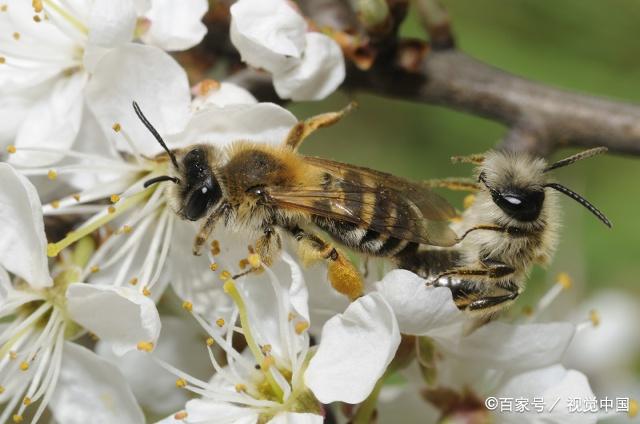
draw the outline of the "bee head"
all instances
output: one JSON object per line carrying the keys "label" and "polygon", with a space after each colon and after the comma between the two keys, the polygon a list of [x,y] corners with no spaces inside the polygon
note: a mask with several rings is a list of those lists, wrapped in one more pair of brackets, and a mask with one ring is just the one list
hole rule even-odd
{"label": "bee head", "polygon": [[581,196],[563,185],[547,181],[547,173],[552,170],[572,164],[579,160],[587,158],[605,152],[607,148],[594,148],[571,156],[549,165],[542,159],[519,154],[493,151],[488,153],[478,170],[478,180],[490,194],[493,201],[508,217],[521,222],[531,222],[537,220],[543,211],[545,200],[545,189],[549,188],[566,195],[575,200],[590,211],[607,226],[611,228],[611,223],[602,212]]}
{"label": "bee head", "polygon": [[222,189],[215,172],[220,155],[215,146],[201,144],[192,146],[180,152],[177,156],[177,160],[180,165],[178,169],[179,183],[171,187],[172,194],[178,201],[174,208],[182,218],[193,221],[199,220],[206,215],[208,211],[220,204],[223,196]]}
{"label": "bee head", "polygon": [[205,216],[208,211],[220,203],[223,195],[221,187],[215,174],[215,168],[220,156],[216,148],[211,145],[196,145],[180,150],[170,150],[158,132],[144,115],[138,104],[134,100],[133,105],[135,113],[165,151],[171,160],[172,170],[168,173],[173,175],[162,175],[147,180],[144,184],[145,189],[153,184],[168,181],[174,182],[169,191],[175,212],[184,219],[195,221]]}
{"label": "bee head", "polygon": [[545,164],[543,160],[515,154],[500,152],[489,152],[478,170],[478,180],[489,193],[494,204],[505,214],[516,221],[525,222],[532,222],[539,218],[544,206],[545,197],[544,184],[545,179],[544,174]]}

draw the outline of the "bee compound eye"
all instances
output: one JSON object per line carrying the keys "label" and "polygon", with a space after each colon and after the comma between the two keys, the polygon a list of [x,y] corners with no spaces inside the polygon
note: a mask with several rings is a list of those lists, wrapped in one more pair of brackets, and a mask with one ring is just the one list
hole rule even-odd
{"label": "bee compound eye", "polygon": [[222,196],[222,193],[220,187],[215,179],[210,178],[201,186],[193,190],[189,196],[184,209],[184,215],[186,219],[194,221],[198,220],[204,216],[210,208],[218,203]]}

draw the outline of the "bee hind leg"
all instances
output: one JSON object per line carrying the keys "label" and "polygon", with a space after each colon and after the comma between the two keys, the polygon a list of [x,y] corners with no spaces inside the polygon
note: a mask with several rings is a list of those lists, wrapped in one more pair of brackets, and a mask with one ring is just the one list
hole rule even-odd
{"label": "bee hind leg", "polygon": [[325,241],[316,235],[296,227],[289,230],[299,245],[298,254],[305,265],[320,261],[326,261],[328,268],[328,278],[333,288],[337,291],[347,296],[350,300],[354,300],[363,295],[364,283],[360,273],[346,256],[345,254],[329,243]]}

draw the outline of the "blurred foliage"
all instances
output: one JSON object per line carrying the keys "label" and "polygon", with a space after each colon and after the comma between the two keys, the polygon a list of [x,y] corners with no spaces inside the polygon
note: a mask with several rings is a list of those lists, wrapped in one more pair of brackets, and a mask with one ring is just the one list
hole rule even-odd
{"label": "blurred foliage", "polygon": [[[562,88],[640,103],[640,56],[638,52],[640,5],[636,0],[565,0],[560,2],[531,0],[443,0],[451,15],[458,46],[467,53],[495,66],[522,76]],[[444,108],[386,99],[367,95],[358,95],[359,109],[335,127],[321,130],[303,145],[302,153],[322,156],[375,168],[413,179],[422,179],[471,175],[468,165],[450,165],[449,156],[481,152],[496,146],[506,129],[493,122]],[[564,225],[560,245],[553,264],[547,272],[537,269],[530,280],[526,296],[519,302],[520,306],[533,302],[549,287],[558,272],[565,271],[574,277],[575,287],[568,302],[576,302],[595,289],[607,287],[625,289],[640,298],[638,279],[640,272],[640,221],[637,217],[640,207],[640,162],[638,158],[609,155],[592,159],[556,172],[557,179],[582,194],[605,212],[615,225],[610,231],[576,203],[564,197],[561,201]],[[324,102],[292,105],[293,112],[302,117],[343,107],[349,100],[342,94],[336,94]],[[404,36],[425,38],[415,16],[411,14],[401,29]],[[462,196],[456,193],[443,193],[459,206]],[[551,160],[566,156],[575,151],[564,150],[556,153]]]}

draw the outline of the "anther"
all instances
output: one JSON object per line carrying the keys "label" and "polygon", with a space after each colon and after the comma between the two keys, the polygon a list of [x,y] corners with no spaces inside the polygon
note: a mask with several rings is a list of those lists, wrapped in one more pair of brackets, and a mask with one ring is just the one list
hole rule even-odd
{"label": "anther", "polygon": [[220,248],[219,241],[217,240],[213,240],[211,243],[211,247],[210,251],[213,256],[218,255],[220,252]]}
{"label": "anther", "polygon": [[141,351],[147,352],[151,352],[153,350],[154,346],[153,342],[146,342],[142,341],[137,344],[137,349]]}
{"label": "anther", "polygon": [[73,194],[72,196],[78,203],[80,200],[80,195],[78,194]]}
{"label": "anther", "polygon": [[110,200],[112,203],[116,203],[120,200],[120,196],[118,194],[114,194],[110,196]]}
{"label": "anther", "polygon": [[116,212],[116,208],[113,206],[109,206],[107,210],[109,214],[114,214]]}
{"label": "anther", "polygon": [[42,12],[43,8],[43,4],[42,0],[32,0],[32,6],[35,12],[38,13]]}
{"label": "anther", "polygon": [[33,19],[36,23],[40,23],[41,21],[41,20],[40,16],[36,15],[35,16],[34,14]]}
{"label": "anther", "polygon": [[21,423],[23,420],[23,416],[19,414],[14,414],[12,417],[14,423]]}
{"label": "anther", "polygon": [[470,194],[466,196],[465,197],[463,201],[463,206],[466,210],[467,209],[472,206],[475,201],[475,195],[471,194]]}
{"label": "anther", "polygon": [[112,127],[113,131],[117,133],[121,131],[121,129],[122,129],[120,124],[116,122],[117,123],[114,123]]}
{"label": "anther", "polygon": [[269,344],[265,344],[260,347],[260,349],[263,354],[263,355],[267,355],[271,352],[272,348],[273,347]]}
{"label": "anther", "polygon": [[20,363],[19,368],[23,371],[27,371],[29,368],[29,363],[25,361],[24,361]]}
{"label": "anther", "polygon": [[144,287],[142,291],[142,294],[147,297],[151,295],[151,292],[148,287]]}
{"label": "anther", "polygon": [[564,289],[570,289],[572,286],[572,281],[570,277],[567,273],[561,272],[563,273],[558,274],[557,279],[557,283],[561,285]]}
{"label": "anther", "polygon": [[249,265],[249,261],[248,260],[243,258],[239,262],[239,268],[243,270]]}
{"label": "anther", "polygon": [[242,384],[243,383],[239,383],[235,385],[235,388],[236,392],[240,393],[242,392],[246,392],[247,388],[246,385]]}
{"label": "anther", "polygon": [[222,318],[218,318],[215,322],[218,327],[222,328],[225,324],[225,320]]}
{"label": "anther", "polygon": [[[7,153],[12,154],[16,153],[17,149],[16,149],[15,145],[8,145],[6,149]],[[0,63],[4,63],[3,58],[0,57]]]}
{"label": "anther", "polygon": [[182,378],[178,378],[175,383],[176,387],[179,388],[185,388],[187,384],[187,382],[186,380]]}
{"label": "anther", "polygon": [[100,267],[95,265],[91,267],[90,270],[91,273],[96,273],[100,271]]}
{"label": "anther", "polygon": [[8,10],[8,6],[7,4],[3,4],[1,5],[0,6],[0,12],[6,12]]}
{"label": "anther", "polygon": [[231,277],[232,276],[230,272],[225,270],[220,273],[220,279],[224,281],[229,280]]}
{"label": "anther", "polygon": [[208,337],[206,340],[207,347],[208,345],[209,347],[213,345],[214,343],[214,339],[212,337]]}
{"label": "anther", "polygon": [[181,411],[174,414],[174,419],[179,420],[183,420],[187,418],[188,417],[188,413],[185,411]]}
{"label": "anther", "polygon": [[595,327],[599,326],[600,322],[601,322],[599,313],[594,309],[589,312],[589,319],[594,327]]}
{"label": "anther", "polygon": [[129,279],[129,284],[135,286],[138,282],[138,278],[134,278],[136,277]]}
{"label": "anther", "polygon": [[52,169],[48,171],[47,176],[50,180],[54,180],[56,179],[58,175],[56,171]]}
{"label": "anther", "polygon": [[14,40],[18,41],[20,38],[20,33],[18,32],[14,32],[12,35],[14,39]]}
{"label": "anther", "polygon": [[132,227],[128,225],[124,225],[122,228],[123,233],[128,234],[132,232]]}
{"label": "anther", "polygon": [[5,389],[4,386],[0,386],[0,394],[4,393]]}
{"label": "anther", "polygon": [[10,351],[9,354],[9,356],[11,360],[15,360],[17,357],[17,352],[15,351]]}
{"label": "anther", "polygon": [[193,308],[193,304],[192,303],[188,301],[184,301],[182,304],[183,309],[184,309],[189,312],[192,312]]}
{"label": "anther", "polygon": [[[5,64],[6,62],[6,58],[2,56],[0,56],[0,64]],[[11,147],[10,145],[9,147]],[[11,153],[10,151],[9,153]]]}
{"label": "anther", "polygon": [[60,201],[58,200],[52,200],[54,201],[50,201],[52,202],[50,203],[53,209],[58,209],[60,206]]}
{"label": "anther", "polygon": [[27,397],[24,397],[23,402],[23,403],[25,406],[29,406],[30,405],[32,401],[31,398]]}
{"label": "anther", "polygon": [[296,334],[300,335],[301,334],[306,330],[309,328],[309,323],[305,321],[300,321],[295,324],[295,330]]}
{"label": "anther", "polygon": [[218,264],[216,263],[211,263],[209,267],[211,271],[215,271],[214,272],[218,269]]}

